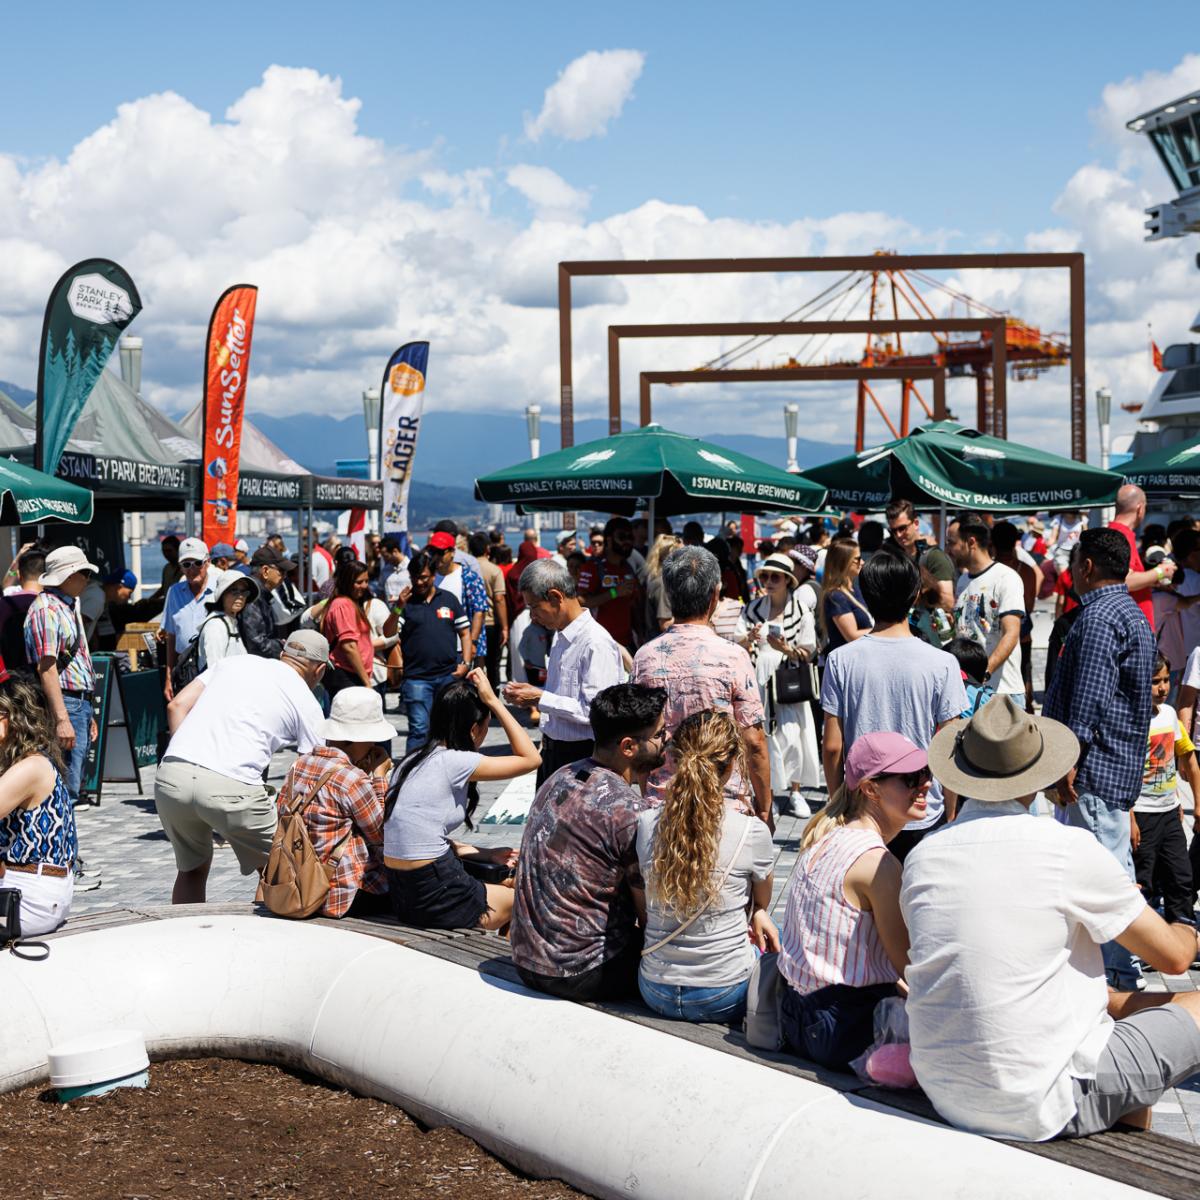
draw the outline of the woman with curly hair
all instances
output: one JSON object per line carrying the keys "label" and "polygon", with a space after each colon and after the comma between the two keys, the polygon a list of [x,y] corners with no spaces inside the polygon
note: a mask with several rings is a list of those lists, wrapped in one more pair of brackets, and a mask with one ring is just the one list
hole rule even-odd
{"label": "woman with curly hair", "polygon": [[13,675],[0,683],[0,845],[5,859],[0,865],[0,886],[17,889],[21,893],[20,910],[23,937],[47,933],[65,923],[72,903],[77,842],[74,812],[63,777],[64,766],[54,725],[39,687]]}
{"label": "woman with curly hair", "polygon": [[646,926],[638,984],[644,1000],[656,1013],[677,1019],[736,1023],[744,1014],[749,977],[758,951],[779,949],[778,933],[768,914],[772,891],[774,848],[769,828],[760,819],[731,811],[725,803],[723,789],[736,764],[745,774],[739,730],[729,713],[706,710],[687,717],[676,729],[673,742],[677,765],[661,806],[640,815],[636,849],[645,886]]}

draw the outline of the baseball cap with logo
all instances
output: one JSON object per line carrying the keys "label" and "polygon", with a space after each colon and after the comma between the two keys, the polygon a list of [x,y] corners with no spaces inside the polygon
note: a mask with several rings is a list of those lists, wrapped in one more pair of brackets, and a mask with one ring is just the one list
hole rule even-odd
{"label": "baseball cap with logo", "polygon": [[440,551],[454,548],[456,544],[456,540],[454,536],[446,532],[436,532],[430,538],[428,544],[430,548]]}
{"label": "baseball cap with logo", "polygon": [[178,560],[181,564],[187,561],[203,562],[209,559],[209,551],[205,542],[199,538],[187,537],[179,544]]}
{"label": "baseball cap with logo", "polygon": [[46,556],[45,569],[38,582],[43,586],[59,586],[72,575],[80,571],[97,572],[99,567],[89,561],[82,550],[75,546],[63,546],[52,551]]}
{"label": "baseball cap with logo", "polygon": [[319,664],[327,664],[329,660],[329,644],[325,637],[316,630],[302,630],[291,633],[283,646],[282,656]]}

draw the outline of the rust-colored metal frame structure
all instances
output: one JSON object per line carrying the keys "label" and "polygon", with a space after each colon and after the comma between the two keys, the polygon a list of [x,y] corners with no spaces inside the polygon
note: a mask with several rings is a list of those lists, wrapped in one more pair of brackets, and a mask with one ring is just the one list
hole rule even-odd
{"label": "rust-colored metal frame structure", "polygon": [[[619,433],[623,424],[620,379],[620,341],[625,338],[671,338],[826,334],[956,332],[986,332],[992,335],[993,411],[1003,412],[1006,404],[1006,346],[1004,317],[982,318],[896,319],[830,321],[762,322],[614,325],[608,331],[609,413],[609,434]],[[904,379],[899,436],[906,436],[910,430],[911,393],[907,369],[894,367],[892,374],[881,377]],[[640,396],[640,424],[644,426],[651,421],[648,385],[642,384]],[[855,446],[861,451],[865,443],[864,408],[859,404],[856,422]],[[977,393],[977,427],[984,431],[988,423],[982,395]],[[787,377],[817,379],[820,368],[812,367]],[[785,368],[776,368],[767,375],[767,381]],[[945,412],[943,375],[941,381],[943,396],[941,411]],[[722,378],[728,378],[732,370],[722,372]],[[880,410],[890,427],[890,419]],[[935,414],[939,409],[935,395]]]}
{"label": "rust-colored metal frame structure", "polygon": [[[676,371],[647,371],[639,374],[639,399],[642,426],[651,421],[651,386],[655,384],[712,383],[726,382],[739,383],[760,382],[900,380],[906,384],[905,397],[910,392],[907,384],[920,380],[931,380],[933,384],[933,419],[946,420],[945,369],[940,367],[892,366],[871,367],[711,369]],[[892,429],[898,436],[902,436],[899,430]]]}
{"label": "rust-colored metal frame structure", "polygon": [[856,256],[574,261],[560,261],[558,287],[559,317],[561,442],[564,447],[574,445],[573,367],[572,362],[572,279],[577,276],[596,277],[644,275],[786,273],[925,270],[1014,269],[1066,269],[1069,273],[1069,299],[1071,456],[1078,461],[1087,461],[1086,396],[1085,266],[1083,253],[1059,253],[863,255]]}

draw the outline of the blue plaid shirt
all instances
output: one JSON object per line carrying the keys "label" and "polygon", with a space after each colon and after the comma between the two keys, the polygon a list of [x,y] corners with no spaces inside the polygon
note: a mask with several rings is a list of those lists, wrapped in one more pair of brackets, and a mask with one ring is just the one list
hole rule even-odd
{"label": "blue plaid shirt", "polygon": [[1123,808],[1131,808],[1140,791],[1151,717],[1151,681],[1157,644],[1146,620],[1124,584],[1109,584],[1081,595],[1082,610],[1067,637],[1043,707],[1043,714],[1069,726],[1079,739],[1081,750],[1075,786],[1077,792],[1094,795]]}

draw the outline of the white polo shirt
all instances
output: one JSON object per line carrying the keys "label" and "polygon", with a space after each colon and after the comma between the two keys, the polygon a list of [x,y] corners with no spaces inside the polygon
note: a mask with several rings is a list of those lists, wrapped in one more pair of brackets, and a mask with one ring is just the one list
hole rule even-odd
{"label": "white polo shirt", "polygon": [[939,1114],[959,1128],[991,1136],[1039,1142],[1058,1134],[1076,1112],[1072,1080],[1094,1078],[1097,1061],[1112,1031],[1101,945],[1121,933],[1145,910],[1145,901],[1112,854],[1087,831],[1030,815],[1020,803],[966,801],[956,821],[926,836],[905,860],[900,903],[910,936],[910,963],[905,973],[913,1069]]}

